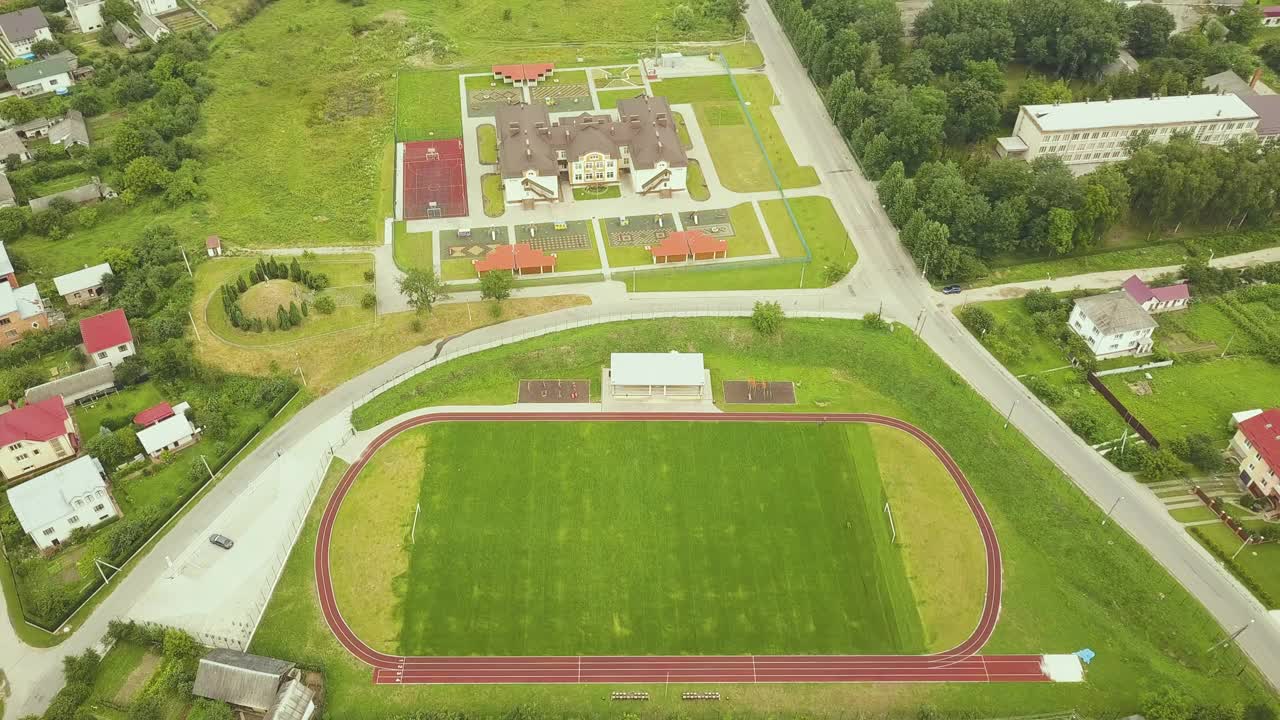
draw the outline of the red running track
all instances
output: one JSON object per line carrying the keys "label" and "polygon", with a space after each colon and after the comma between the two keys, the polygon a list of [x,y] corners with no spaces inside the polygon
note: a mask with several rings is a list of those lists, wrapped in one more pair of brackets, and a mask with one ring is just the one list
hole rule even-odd
{"label": "red running track", "polygon": [[[895,418],[870,414],[772,413],[713,414],[701,413],[607,413],[583,412],[525,413],[501,412],[467,413],[427,413],[402,422],[379,435],[347,470],[324,510],[317,538],[315,564],[318,595],[324,617],[335,637],[352,655],[374,667],[374,683],[381,684],[677,683],[903,682],[1048,682],[1040,655],[977,655],[993,632],[999,615],[1002,591],[1002,568],[999,544],[989,517],[957,464],[937,441],[915,426]],[[565,422],[570,421],[609,422],[749,422],[862,423],[886,426],[907,432],[928,447],[951,475],[976,521],[985,546],[986,592],[982,613],[974,632],[956,647],[941,653],[926,655],[722,656],[511,656],[405,657],[380,652],[368,646],[347,626],[336,603],[330,571],[330,546],[333,524],[344,499],[374,453],[402,431],[435,422]]]}

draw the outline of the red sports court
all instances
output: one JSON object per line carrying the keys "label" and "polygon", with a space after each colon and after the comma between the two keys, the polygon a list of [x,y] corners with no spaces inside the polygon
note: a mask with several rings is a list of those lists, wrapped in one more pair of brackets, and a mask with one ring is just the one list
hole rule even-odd
{"label": "red sports court", "polygon": [[403,176],[403,210],[405,219],[416,219],[466,216],[468,212],[463,141],[455,138],[447,140],[410,142],[404,143]]}

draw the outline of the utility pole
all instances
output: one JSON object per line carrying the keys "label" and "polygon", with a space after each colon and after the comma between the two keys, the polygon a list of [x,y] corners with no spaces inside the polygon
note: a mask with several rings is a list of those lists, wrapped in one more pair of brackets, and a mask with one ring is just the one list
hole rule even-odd
{"label": "utility pole", "polygon": [[1233,332],[1229,338],[1229,340],[1220,356],[1220,359],[1225,357],[1228,350],[1234,339],[1235,332]]}
{"label": "utility pole", "polygon": [[199,455],[200,458],[208,474],[209,474],[210,480],[214,480],[214,474],[211,470],[204,455]]}
{"label": "utility pole", "polygon": [[188,315],[198,342],[202,341],[202,340],[198,331],[198,328],[190,311],[188,311]]}
{"label": "utility pole", "polygon": [[800,289],[804,289],[804,281],[805,271],[807,268],[807,263],[802,263],[802,266],[800,280]]}
{"label": "utility pole", "polygon": [[1015,398],[1015,399],[1007,415],[1006,420],[1003,427],[1007,429],[1011,421],[1011,418],[1014,411],[1019,403],[1021,398]]}
{"label": "utility pole", "polygon": [[1243,549],[1251,543],[1253,539],[1253,535],[1250,535],[1233,554],[1230,559],[1234,560],[1243,550]]}
{"label": "utility pole", "polygon": [[1222,647],[1225,647],[1230,644],[1251,626],[1255,623],[1255,619],[1251,618],[1248,623],[1244,625],[1222,641],[1218,643],[1216,643],[1204,652],[1211,652]]}
{"label": "utility pole", "polygon": [[1104,527],[1109,521],[1113,513],[1116,508],[1125,498],[1124,496],[1119,496],[1114,502],[1106,514],[1103,521],[1101,522]]}
{"label": "utility pole", "polygon": [[193,277],[193,273],[184,249],[180,247],[180,251],[188,272],[189,276]]}
{"label": "utility pole", "polygon": [[926,257],[923,266],[922,275],[922,279],[927,279],[927,270],[929,259],[930,258]]}

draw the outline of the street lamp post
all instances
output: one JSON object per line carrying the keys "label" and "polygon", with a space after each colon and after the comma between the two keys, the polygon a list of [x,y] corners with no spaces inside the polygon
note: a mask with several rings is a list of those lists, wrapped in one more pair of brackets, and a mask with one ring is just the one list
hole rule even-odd
{"label": "street lamp post", "polygon": [[1014,411],[1019,403],[1021,398],[1016,398],[1013,403],[1007,415],[1006,420],[1003,427],[1007,429],[1011,421],[1011,418]]}
{"label": "street lamp post", "polygon": [[1125,496],[1119,496],[1114,502],[1106,514],[1103,521],[1101,522],[1104,527],[1109,521],[1113,513],[1116,508],[1125,498]]}

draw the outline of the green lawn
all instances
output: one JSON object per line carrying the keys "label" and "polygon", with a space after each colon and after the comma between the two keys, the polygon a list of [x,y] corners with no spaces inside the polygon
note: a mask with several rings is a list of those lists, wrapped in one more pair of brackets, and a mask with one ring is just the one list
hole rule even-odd
{"label": "green lawn", "polygon": [[[461,98],[457,73],[448,71],[432,71],[402,70],[399,74],[396,90],[397,94],[396,124],[397,140],[404,141],[454,138],[462,136]],[[472,80],[483,81],[482,87],[487,88],[492,80],[486,77],[466,79],[469,87]]]}
{"label": "green lawn", "polygon": [[488,124],[484,124],[477,127],[477,138],[479,157],[481,163],[488,164],[496,164],[498,150],[497,146],[496,131],[494,125]]}
{"label": "green lawn", "polygon": [[764,57],[758,46],[753,42],[742,42],[717,47],[712,50],[723,55],[732,68],[744,68],[757,67],[764,64]]}
{"label": "green lawn", "polygon": [[1225,440],[1230,436],[1229,422],[1231,413],[1252,408],[1280,407],[1280,367],[1257,357],[1230,357],[1206,362],[1180,362],[1170,367],[1149,370],[1151,394],[1138,395],[1127,384],[1146,379],[1142,376],[1122,375],[1104,377],[1103,381],[1157,437],[1166,440],[1194,433],[1204,433]]}
{"label": "green lawn", "polygon": [[598,269],[602,267],[599,257],[598,250],[595,245],[594,233],[592,233],[590,248],[579,250],[556,251],[556,271],[560,272]]}
{"label": "green lawn", "polygon": [[91,438],[97,435],[103,419],[118,416],[132,416],[141,411],[166,401],[176,405],[181,398],[166,398],[152,380],[100,399],[88,405],[78,405],[73,408],[72,415],[80,435],[84,438]]}
{"label": "green lawn", "polygon": [[112,702],[131,675],[143,661],[148,652],[145,646],[123,641],[115,644],[103,657],[98,669],[98,673],[94,681],[90,703]]}
{"label": "green lawn", "polygon": [[[361,518],[360,506],[373,505],[390,517],[411,517],[415,501],[422,507],[405,581],[364,592],[364,601],[387,611],[402,602],[403,627],[395,651],[410,654],[605,654],[917,652],[924,648],[920,620],[899,554],[890,543],[879,471],[867,426],[647,423],[642,428],[625,424],[531,424],[512,434],[510,425],[466,423],[426,428],[428,453],[418,495],[393,508],[384,504],[383,484],[402,482],[398,472],[369,477],[347,498]],[[494,442],[529,463],[488,463]],[[351,583],[344,569],[357,565],[338,550],[336,584]],[[656,466],[651,452],[656,445],[666,449]],[[357,546],[352,559],[366,557]],[[778,607],[797,610],[779,616]],[[491,469],[477,477],[479,464]]]}
{"label": "green lawn", "polygon": [[393,250],[393,255],[396,265],[402,270],[419,269],[433,271],[433,236],[431,232],[421,233],[408,233],[404,220],[394,223]]}
{"label": "green lawn", "polygon": [[686,187],[691,198],[698,201],[704,201],[710,199],[710,191],[699,161],[690,158],[687,170]]}
{"label": "green lawn", "polygon": [[1221,232],[1162,239],[1137,245],[1127,244],[1111,249],[1101,249],[1089,253],[1052,259],[1021,260],[1009,258],[993,263],[991,274],[970,286],[982,286],[1108,271],[1179,265],[1193,257],[1208,258],[1212,252],[1218,258],[1280,245],[1280,237],[1273,231],[1261,230],[1246,232]]}
{"label": "green lawn", "polygon": [[497,173],[485,173],[481,178],[484,208],[483,209],[487,217],[501,217],[505,211],[505,202],[501,176]]}
{"label": "green lawn", "polygon": [[[354,421],[361,428],[423,405],[510,403],[519,379],[533,377],[596,377],[612,352],[688,349],[704,352],[716,389],[722,380],[751,377],[799,381],[799,410],[881,412],[917,423],[945,446],[973,484],[1000,536],[1006,588],[1000,618],[987,652],[1069,652],[1087,646],[1099,653],[1084,684],[741,686],[726,688],[725,701],[704,711],[679,700],[682,687],[636,686],[653,694],[645,710],[656,715],[845,717],[855,708],[890,717],[915,717],[926,704],[947,716],[1009,717],[1074,709],[1084,717],[1116,717],[1139,711],[1143,693],[1171,686],[1205,703],[1270,703],[1272,695],[1232,648],[1205,653],[1223,634],[1206,612],[1123,531],[1101,524],[1102,513],[1018,433],[1001,429],[1004,419],[908,332],[872,332],[856,321],[788,320],[779,340],[761,338],[741,319],[675,319],[609,324],[563,332],[462,358],[424,373],[356,409]],[[250,651],[325,666],[329,713],[342,718],[384,718],[422,708],[481,716],[503,715],[516,706],[536,707],[550,715],[583,717],[603,714],[599,686],[374,687],[367,667],[345,655],[319,616],[312,574],[315,528],[322,505],[317,503],[290,559]],[[327,497],[339,470],[333,471],[319,497]]]}
{"label": "green lawn", "polygon": [[682,147],[686,150],[693,149],[693,144],[683,114],[678,112],[673,113],[676,123],[676,128],[678,137]]}
{"label": "green lawn", "polygon": [[582,201],[601,199],[615,199],[621,197],[621,190],[619,185],[608,185],[599,187],[573,187],[573,200]]}
{"label": "green lawn", "polygon": [[1280,573],[1276,570],[1280,561],[1280,545],[1276,542],[1280,535],[1280,528],[1272,524],[1259,529],[1259,535],[1267,538],[1267,542],[1250,546],[1241,551],[1242,542],[1223,522],[1190,528],[1192,536],[1222,560],[1237,576],[1241,577],[1265,606],[1273,610],[1280,607]]}
{"label": "green lawn", "polygon": [[30,192],[33,197],[42,197],[85,185],[91,182],[92,176],[87,172],[78,172],[33,185]]}
{"label": "green lawn", "polygon": [[622,90],[597,90],[597,96],[599,103],[599,109],[604,110],[612,110],[616,109],[618,100],[629,99],[646,93],[642,87]]}
{"label": "green lawn", "polygon": [[[694,102],[695,114],[722,183],[728,189],[741,192],[773,190],[777,187],[769,170],[770,163],[784,189],[815,186],[820,182],[813,167],[798,165],[770,109],[778,103],[768,79],[765,75],[743,75],[735,77],[738,87],[749,106],[744,111],[727,76],[668,79],[654,85],[654,94],[674,93],[682,102]],[[769,157],[762,153],[747,118],[748,112]]]}
{"label": "green lawn", "polygon": [[[824,270],[828,264],[846,270],[857,262],[857,254],[828,199],[821,197],[803,197],[789,200],[814,256],[814,262],[761,263],[730,269],[689,272],[677,270],[651,272],[637,275],[636,279],[624,278],[635,291],[646,292],[700,290],[747,290],[829,286],[836,280],[835,276],[828,277]],[[803,257],[803,249],[780,199],[760,202],[761,207],[780,254],[786,257]],[[739,225],[739,218],[750,205],[734,207],[734,227],[760,227],[754,218],[743,218],[745,225]],[[731,239],[730,256],[749,253],[737,251]],[[761,232],[758,243],[764,243]]]}
{"label": "green lawn", "polygon": [[[373,322],[375,310],[363,308],[360,303],[364,293],[373,291],[373,284],[364,279],[363,273],[373,269],[372,255],[344,255],[301,261],[305,269],[329,275],[330,285],[323,293],[334,298],[336,306],[334,314],[326,315],[312,308],[301,325],[285,330],[251,332],[231,326],[216,285],[203,297],[197,297],[196,308],[202,308],[210,330],[225,341],[246,346],[264,347],[285,344],[306,338],[337,332]],[[209,278],[215,283],[232,281],[239,276],[246,276],[257,258],[224,258],[208,264],[211,268]],[[252,315],[245,303],[249,298],[242,296],[241,305],[247,317]],[[309,293],[313,301],[317,293]]]}

